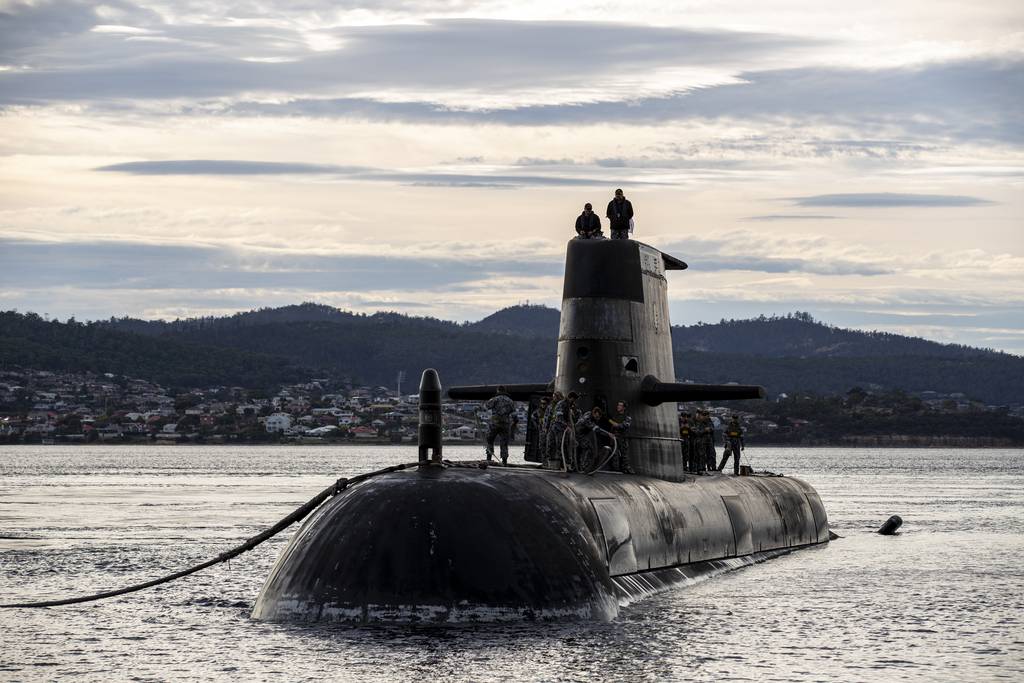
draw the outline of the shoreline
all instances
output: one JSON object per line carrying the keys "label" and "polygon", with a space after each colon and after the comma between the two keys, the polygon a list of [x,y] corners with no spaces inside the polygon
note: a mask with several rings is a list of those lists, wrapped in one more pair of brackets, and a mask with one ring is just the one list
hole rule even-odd
{"label": "shoreline", "polygon": [[[356,447],[360,446],[417,448],[416,442],[362,441],[282,442],[166,441],[138,440],[134,441],[96,441],[87,443],[78,441],[57,441],[53,443],[36,443],[0,442],[0,447],[9,446],[42,447],[68,446],[92,448],[107,446],[121,447],[132,446],[177,447],[297,447]],[[946,442],[940,437],[929,443],[897,440],[866,443],[867,439],[858,439],[842,443],[783,443],[775,442],[750,444],[753,449],[773,449],[778,448],[801,449],[871,449],[886,448],[919,450],[961,448],[979,450],[1024,449],[1024,443],[969,443],[980,441],[996,441],[996,439],[961,437],[955,442]],[[442,446],[466,446],[484,448],[484,442],[458,441],[445,441]],[[522,448],[524,443],[510,444],[510,448]],[[720,453],[722,446],[716,444],[716,452]]]}

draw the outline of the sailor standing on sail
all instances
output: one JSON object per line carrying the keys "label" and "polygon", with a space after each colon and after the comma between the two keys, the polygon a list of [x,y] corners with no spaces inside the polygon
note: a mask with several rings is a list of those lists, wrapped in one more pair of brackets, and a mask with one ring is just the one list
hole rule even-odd
{"label": "sailor standing on sail", "polygon": [[607,207],[606,216],[610,222],[611,239],[628,239],[632,219],[634,215],[632,204],[629,200],[625,199],[624,194],[622,189],[616,189],[614,198],[609,203]]}
{"label": "sailor standing on sail", "polygon": [[603,235],[601,232],[601,224],[599,216],[593,212],[591,203],[586,203],[583,211],[576,221],[575,225],[575,229],[580,239],[603,239]]}

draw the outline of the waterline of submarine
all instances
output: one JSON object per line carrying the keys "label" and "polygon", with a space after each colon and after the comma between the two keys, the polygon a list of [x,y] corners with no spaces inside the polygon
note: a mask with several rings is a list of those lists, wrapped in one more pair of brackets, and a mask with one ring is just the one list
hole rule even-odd
{"label": "waterline of submarine", "polygon": [[[542,384],[505,384],[511,398],[532,402],[555,391],[578,391],[581,411],[625,399],[630,405],[629,456],[633,472],[566,472],[527,446],[526,459],[536,465],[515,467],[447,466],[440,456],[440,384],[433,370],[426,371],[421,389],[420,466],[370,479],[329,500],[300,527],[277,560],[254,605],[252,617],[259,620],[448,623],[513,620],[614,620],[621,606],[650,593],[697,577],[829,541],[828,517],[815,489],[798,479],[767,474],[685,473],[677,429],[677,402],[764,397],[758,386],[675,384],[665,271],[686,269],[686,263],[636,240],[570,240],[567,249],[555,378]],[[493,396],[497,385],[450,387],[450,399],[481,399]]]}

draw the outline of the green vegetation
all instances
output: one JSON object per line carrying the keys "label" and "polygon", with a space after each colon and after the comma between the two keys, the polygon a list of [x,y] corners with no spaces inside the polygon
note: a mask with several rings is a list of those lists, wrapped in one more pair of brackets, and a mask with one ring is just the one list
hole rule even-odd
{"label": "green vegetation", "polygon": [[962,400],[942,399],[927,401],[899,390],[880,393],[869,393],[858,387],[842,395],[819,395],[802,393],[771,402],[748,401],[730,405],[730,409],[753,413],[760,419],[753,422],[756,443],[823,444],[839,445],[876,442],[880,444],[935,445],[961,443],[965,445],[1019,445],[1024,443],[1024,419],[1010,415],[1006,410],[986,410],[983,405]]}
{"label": "green vegetation", "polygon": [[[0,366],[119,373],[185,388],[221,384],[269,388],[281,383],[316,376],[347,379],[360,384],[392,386],[399,371],[405,371],[409,388],[425,367],[437,367],[445,384],[547,381],[553,374],[559,312],[538,305],[506,308],[477,323],[464,324],[394,313],[358,314],[309,303],[224,316],[163,322],[123,318],[97,323],[47,321],[34,314],[0,313]],[[710,383],[738,382],[763,384],[771,396],[801,392],[836,395],[856,385],[876,390],[960,392],[989,404],[1024,403],[1024,357],[891,334],[844,330],[817,323],[806,313],[787,316],[674,327],[673,332],[677,378]]]}
{"label": "green vegetation", "polygon": [[309,372],[279,357],[210,346],[185,339],[157,338],[112,329],[104,324],[48,321],[33,313],[0,312],[0,368],[17,366],[64,372],[110,373],[140,377],[166,385],[187,387],[217,385],[262,386],[273,387],[287,381],[294,381],[308,377]]}

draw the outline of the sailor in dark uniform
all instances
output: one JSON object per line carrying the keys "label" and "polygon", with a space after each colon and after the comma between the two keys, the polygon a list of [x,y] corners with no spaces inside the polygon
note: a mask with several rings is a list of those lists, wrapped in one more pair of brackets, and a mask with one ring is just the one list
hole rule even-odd
{"label": "sailor in dark uniform", "polygon": [[575,433],[578,445],[576,459],[578,471],[588,472],[599,466],[606,453],[601,447],[604,440],[598,438],[604,431],[601,426],[604,420],[603,412],[600,407],[596,406],[575,423]]}
{"label": "sailor in dark uniform", "polygon": [[591,203],[586,203],[583,211],[576,221],[575,228],[579,238],[584,239],[603,239],[603,235],[601,231],[601,222],[599,216],[593,212]]}
{"label": "sailor in dark uniform", "polygon": [[622,189],[616,189],[614,197],[609,203],[607,207],[606,216],[610,222],[611,239],[629,239],[630,222],[634,215],[632,204],[629,200],[625,199],[624,194]]}
{"label": "sailor in dark uniform", "polygon": [[500,456],[503,464],[507,464],[509,453],[508,447],[511,435],[513,413],[515,409],[514,402],[507,394],[504,386],[498,386],[496,395],[484,403],[484,408],[491,412],[486,443],[486,460],[490,462],[494,454],[494,445],[496,438],[500,445]]}
{"label": "sailor in dark uniform", "polygon": [[694,456],[694,428],[691,422],[691,415],[687,411],[680,414],[679,423],[680,445],[681,448],[684,470],[689,473],[695,473],[699,471],[696,460]]}
{"label": "sailor in dark uniform", "polygon": [[558,402],[554,410],[551,424],[549,428],[549,442],[552,459],[564,462],[565,467],[570,471],[576,471],[575,452],[575,435],[573,431],[575,423],[580,417],[579,409],[575,405],[578,394],[571,390],[566,397]]}
{"label": "sailor in dark uniform", "polygon": [[701,471],[715,472],[717,463],[714,439],[714,424],[707,409],[700,412],[699,444],[700,442],[698,457],[704,458],[701,467]]}
{"label": "sailor in dark uniform", "polygon": [[733,415],[725,429],[723,435],[723,440],[725,443],[725,451],[721,462],[718,467],[719,472],[723,470],[730,456],[733,458],[734,474],[739,476],[740,470],[740,453],[744,449],[743,430],[739,423],[738,415]]}
{"label": "sailor in dark uniform", "polygon": [[627,435],[631,425],[631,418],[626,411],[628,406],[625,401],[619,400],[616,405],[615,413],[609,417],[610,430],[616,440],[617,453],[614,464],[614,469],[624,473],[633,473],[629,459],[629,441]]}

